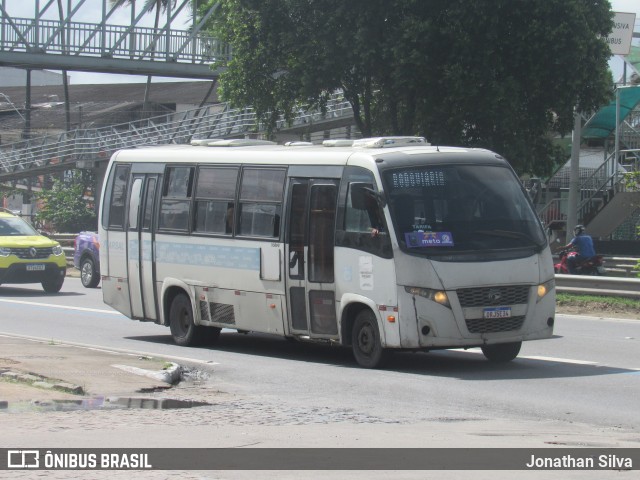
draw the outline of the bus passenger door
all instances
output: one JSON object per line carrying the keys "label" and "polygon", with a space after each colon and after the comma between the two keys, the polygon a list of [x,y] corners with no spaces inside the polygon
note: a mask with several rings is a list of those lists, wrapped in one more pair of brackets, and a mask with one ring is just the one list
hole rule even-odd
{"label": "bus passenger door", "polygon": [[289,216],[287,238],[287,276],[289,323],[290,331],[295,334],[307,335],[313,338],[335,338],[338,333],[336,313],[334,267],[334,249],[335,225],[338,185],[337,180],[296,178],[291,180],[288,198],[289,204],[288,212]]}
{"label": "bus passenger door", "polygon": [[153,224],[158,175],[142,175],[134,174],[132,183],[129,207],[128,248],[128,278],[133,318],[152,320],[157,320],[155,284],[153,237]]}

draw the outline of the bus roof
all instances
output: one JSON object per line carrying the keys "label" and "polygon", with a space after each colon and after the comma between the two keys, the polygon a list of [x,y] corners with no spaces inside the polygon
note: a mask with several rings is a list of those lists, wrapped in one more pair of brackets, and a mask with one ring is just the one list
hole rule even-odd
{"label": "bus roof", "polygon": [[379,144],[390,138],[422,138],[420,137],[378,137],[373,139],[331,141],[322,145],[311,144],[304,142],[293,142],[283,145],[260,140],[242,139],[219,141],[198,141],[191,145],[168,145],[143,147],[120,150],[114,154],[113,160],[120,162],[184,163],[188,164],[210,162],[235,164],[244,163],[269,165],[325,165],[342,166],[353,163],[361,164],[386,163],[388,168],[391,164],[416,163],[417,157],[429,156],[437,163],[459,162],[504,163],[505,159],[489,150],[462,147],[432,146],[425,142],[405,143],[395,146],[370,146],[372,142]]}

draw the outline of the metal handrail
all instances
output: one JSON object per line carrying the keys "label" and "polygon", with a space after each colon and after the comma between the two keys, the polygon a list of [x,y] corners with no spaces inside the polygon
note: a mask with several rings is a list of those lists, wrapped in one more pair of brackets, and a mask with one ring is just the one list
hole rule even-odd
{"label": "metal handrail", "polygon": [[563,203],[561,198],[555,198],[550,201],[538,211],[538,215],[542,223],[547,227],[554,222],[566,220],[566,215],[563,214],[561,209]]}

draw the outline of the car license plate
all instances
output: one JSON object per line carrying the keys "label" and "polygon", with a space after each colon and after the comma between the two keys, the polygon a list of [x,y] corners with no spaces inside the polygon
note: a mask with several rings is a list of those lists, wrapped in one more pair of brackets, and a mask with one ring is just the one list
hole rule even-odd
{"label": "car license plate", "polygon": [[43,264],[30,264],[26,265],[26,270],[29,271],[44,271],[45,269],[45,265]]}
{"label": "car license plate", "polygon": [[511,307],[498,307],[496,308],[487,308],[483,310],[483,316],[485,319],[500,318],[511,318]]}

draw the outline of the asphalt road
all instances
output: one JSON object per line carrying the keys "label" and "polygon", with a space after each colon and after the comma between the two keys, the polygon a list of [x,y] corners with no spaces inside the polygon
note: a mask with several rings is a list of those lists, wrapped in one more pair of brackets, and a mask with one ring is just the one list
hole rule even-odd
{"label": "asphalt road", "polygon": [[166,327],[129,320],[102,303],[101,289],[84,289],[77,278],[68,278],[60,295],[46,295],[36,286],[0,286],[0,332],[197,360],[215,365],[219,382],[239,392],[269,397],[290,407],[305,406],[348,408],[390,423],[426,420],[438,418],[460,421],[483,418],[543,421],[578,422],[600,428],[614,428],[632,431],[640,429],[640,417],[637,412],[640,387],[640,321],[558,315],[554,339],[525,343],[518,359],[508,364],[497,365],[487,362],[478,350],[395,354],[386,370],[369,371],[357,367],[348,349],[290,342],[275,337],[224,331],[217,347],[187,348],[174,345]]}

